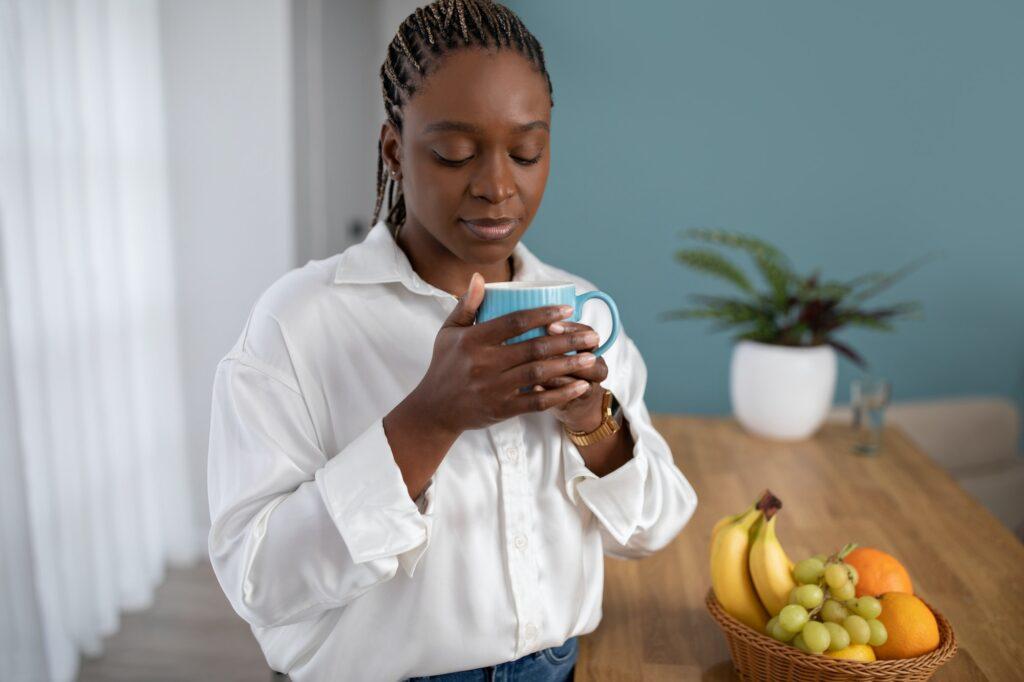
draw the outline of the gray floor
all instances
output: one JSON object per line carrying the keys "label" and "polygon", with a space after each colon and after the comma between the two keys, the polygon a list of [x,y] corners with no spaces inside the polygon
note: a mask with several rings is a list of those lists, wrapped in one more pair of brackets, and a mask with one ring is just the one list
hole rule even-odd
{"label": "gray floor", "polygon": [[123,615],[120,630],[104,642],[104,653],[100,658],[83,659],[79,678],[80,682],[122,681],[127,682],[215,680],[271,682],[271,673],[247,624],[235,614],[220,588],[209,564],[203,563],[194,568],[169,570],[167,579],[156,591],[154,607],[144,612]]}

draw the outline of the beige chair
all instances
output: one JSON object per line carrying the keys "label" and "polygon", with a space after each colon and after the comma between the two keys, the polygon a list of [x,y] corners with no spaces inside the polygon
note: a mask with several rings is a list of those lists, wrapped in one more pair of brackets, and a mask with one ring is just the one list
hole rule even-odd
{"label": "beige chair", "polygon": [[[1021,451],[1021,415],[1016,406],[1005,398],[980,396],[915,401],[895,402],[886,409],[885,422],[899,426],[931,457],[954,476],[960,485],[977,499],[1024,541],[1024,455]],[[852,422],[852,411],[849,405],[841,405],[831,409],[829,420]]]}

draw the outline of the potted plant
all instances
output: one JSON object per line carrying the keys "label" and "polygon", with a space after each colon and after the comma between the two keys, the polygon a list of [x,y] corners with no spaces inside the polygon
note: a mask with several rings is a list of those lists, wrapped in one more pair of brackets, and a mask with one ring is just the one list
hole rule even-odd
{"label": "potted plant", "polygon": [[[848,326],[890,331],[893,319],[920,316],[920,305],[913,301],[872,308],[863,307],[866,302],[921,265],[921,259],[890,273],[869,273],[848,281],[824,280],[819,269],[808,275],[799,275],[782,251],[760,239],[743,234],[712,229],[690,229],[683,234],[708,246],[680,249],[674,256],[684,266],[727,282],[738,291],[736,296],[690,295],[694,307],[661,313],[661,319],[709,319],[717,323],[711,330],[736,329],[730,371],[730,395],[733,412],[743,427],[754,434],[780,440],[798,440],[810,436],[821,426],[832,404],[837,372],[837,352],[864,369],[868,364],[855,350],[835,338],[836,332]],[[751,258],[765,284],[760,289],[731,260],[710,245],[744,252]]]}

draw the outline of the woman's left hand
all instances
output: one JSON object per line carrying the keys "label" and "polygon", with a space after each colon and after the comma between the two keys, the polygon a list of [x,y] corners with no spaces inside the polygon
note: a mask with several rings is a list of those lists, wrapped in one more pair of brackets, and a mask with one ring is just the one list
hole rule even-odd
{"label": "woman's left hand", "polygon": [[[588,390],[576,398],[547,410],[568,428],[577,431],[592,431],[599,426],[603,418],[601,408],[604,390],[600,383],[608,377],[608,367],[603,357],[598,357],[595,363],[589,367],[579,369],[572,374],[555,377],[544,383],[534,386],[533,391],[556,388],[580,379],[591,382]],[[591,326],[564,320],[548,325],[548,334],[553,334],[593,331]],[[584,349],[590,352],[598,347],[596,343],[593,348]],[[556,331],[560,325],[562,331]]]}

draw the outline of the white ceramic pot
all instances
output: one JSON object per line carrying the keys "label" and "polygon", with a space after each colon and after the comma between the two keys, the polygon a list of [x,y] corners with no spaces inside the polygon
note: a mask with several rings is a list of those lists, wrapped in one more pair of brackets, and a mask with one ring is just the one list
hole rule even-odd
{"label": "white ceramic pot", "polygon": [[799,440],[811,436],[822,424],[832,406],[837,373],[837,362],[835,350],[829,345],[809,347],[789,347],[742,340],[733,349],[730,372],[730,393],[733,413],[744,428],[755,435],[777,440]]}

